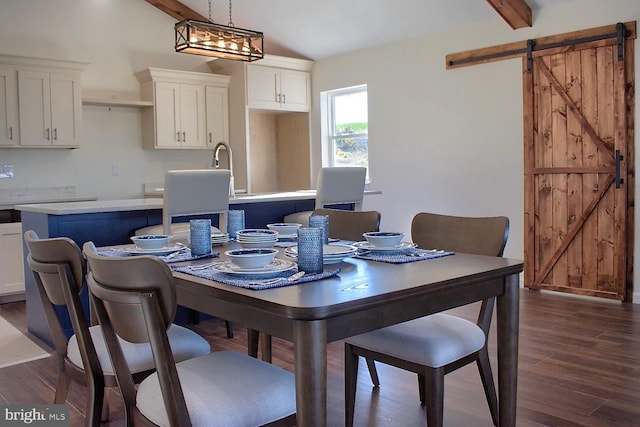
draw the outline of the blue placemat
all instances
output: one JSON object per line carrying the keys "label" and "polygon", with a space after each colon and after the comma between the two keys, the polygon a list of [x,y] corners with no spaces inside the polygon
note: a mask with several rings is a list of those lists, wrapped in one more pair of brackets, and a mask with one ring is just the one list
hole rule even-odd
{"label": "blue placemat", "polygon": [[425,260],[443,257],[453,255],[456,253],[452,251],[432,250],[427,250],[414,248],[407,250],[395,252],[361,252],[356,254],[355,258],[396,264],[400,264]]}
{"label": "blue placemat", "polygon": [[[325,270],[321,273],[305,275],[293,281],[288,281],[287,278],[298,272],[295,270],[291,270],[265,279],[257,278],[249,278],[238,276],[232,276],[222,272],[217,271],[212,268],[193,270],[188,266],[172,266],[171,268],[175,271],[184,273],[234,286],[255,290],[262,290],[293,285],[320,280],[337,275],[340,271],[340,268],[323,269]],[[272,280],[277,278],[282,279],[274,282]]]}
{"label": "blue placemat", "polygon": [[[193,256],[190,249],[185,247],[184,249],[164,256],[158,256],[168,264],[178,262],[194,260],[198,259],[218,257],[220,253],[216,252],[211,252],[210,254]],[[97,251],[99,255],[109,257],[126,257],[135,255],[128,252],[115,248],[111,249],[100,249]]]}

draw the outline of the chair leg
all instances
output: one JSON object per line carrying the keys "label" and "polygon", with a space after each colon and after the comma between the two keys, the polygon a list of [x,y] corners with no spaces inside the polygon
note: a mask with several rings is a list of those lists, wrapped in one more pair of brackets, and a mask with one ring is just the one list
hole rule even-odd
{"label": "chair leg", "polygon": [[496,391],[491,367],[489,359],[487,347],[485,346],[479,353],[477,361],[477,364],[484,390],[494,426],[498,426],[498,405]]}
{"label": "chair leg", "polygon": [[420,374],[418,374],[418,381],[419,397],[421,404],[424,404],[425,402],[426,391],[425,390],[425,379],[424,375]]}
{"label": "chair leg", "polygon": [[261,351],[262,360],[271,364],[272,360],[272,336],[268,334],[260,332],[260,339],[262,340]]}
{"label": "chair leg", "polygon": [[233,338],[233,336],[234,336],[232,323],[228,321],[224,321],[226,322],[226,326],[227,336],[229,338]]}
{"label": "chair leg", "polygon": [[108,421],[109,419],[109,399],[110,391],[107,387],[104,390],[104,395],[102,409],[101,420],[103,423]]}
{"label": "chair leg", "polygon": [[425,378],[424,385],[425,390],[429,390],[429,395],[425,398],[427,425],[430,427],[442,427],[443,423],[444,401],[444,377],[445,373],[443,368],[427,368],[424,377]]}
{"label": "chair leg", "polygon": [[252,357],[257,358],[258,354],[259,338],[259,332],[252,329],[247,329],[247,341],[248,355]]}
{"label": "chair leg", "polygon": [[64,366],[64,361],[60,360],[59,361],[58,378],[56,384],[54,402],[56,404],[64,404],[67,396],[70,383],[70,378],[66,372]]}
{"label": "chair leg", "polygon": [[354,354],[352,345],[345,343],[345,427],[352,427],[354,422],[355,400],[356,395],[357,379],[359,360],[359,355]]}
{"label": "chair leg", "polygon": [[368,368],[370,374],[371,380],[374,386],[374,387],[378,387],[380,384],[378,375],[374,360],[369,358],[365,358]]}
{"label": "chair leg", "polygon": [[102,381],[102,377],[90,379],[87,385],[86,419],[86,425],[88,426],[99,427],[101,423],[103,412],[103,405],[105,397],[105,392],[104,381]]}

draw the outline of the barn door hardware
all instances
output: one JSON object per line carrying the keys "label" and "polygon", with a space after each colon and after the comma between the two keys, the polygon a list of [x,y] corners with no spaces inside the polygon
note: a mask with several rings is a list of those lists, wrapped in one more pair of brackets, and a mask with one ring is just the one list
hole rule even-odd
{"label": "barn door hardware", "polygon": [[620,188],[624,180],[621,176],[620,169],[620,162],[624,160],[624,156],[621,154],[620,150],[616,150],[615,153],[615,188]]}

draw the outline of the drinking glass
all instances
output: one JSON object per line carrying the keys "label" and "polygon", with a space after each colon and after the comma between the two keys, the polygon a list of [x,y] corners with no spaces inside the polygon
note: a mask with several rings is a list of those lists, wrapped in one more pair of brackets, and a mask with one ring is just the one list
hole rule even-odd
{"label": "drinking glass", "polygon": [[298,242],[298,251],[297,255],[298,261],[298,267],[299,271],[303,271],[308,274],[312,274],[321,273],[323,270],[323,236],[321,228],[313,227],[304,227],[297,230]]}
{"label": "drinking glass", "polygon": [[190,220],[190,240],[191,252],[193,256],[205,255],[211,253],[212,246],[211,241],[211,219],[198,219],[196,220]]}

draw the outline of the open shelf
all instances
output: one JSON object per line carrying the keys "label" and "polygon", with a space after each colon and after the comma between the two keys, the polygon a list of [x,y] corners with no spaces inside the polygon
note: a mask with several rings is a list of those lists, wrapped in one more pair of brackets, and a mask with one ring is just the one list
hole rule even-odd
{"label": "open shelf", "polygon": [[112,107],[120,107],[141,108],[152,107],[154,102],[150,101],[130,100],[122,99],[107,99],[89,98],[85,98],[81,101],[83,105],[99,106]]}

